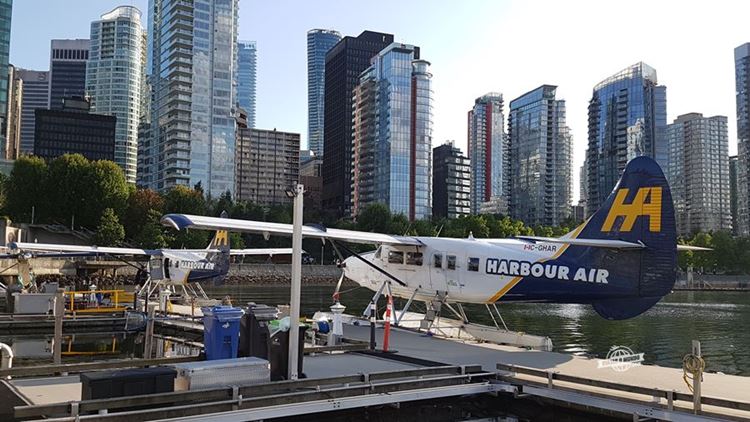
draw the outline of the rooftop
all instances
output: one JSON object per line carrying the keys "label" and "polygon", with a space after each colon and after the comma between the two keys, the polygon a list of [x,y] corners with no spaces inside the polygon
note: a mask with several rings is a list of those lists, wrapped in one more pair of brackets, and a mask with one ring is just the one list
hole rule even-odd
{"label": "rooftop", "polygon": [[622,80],[637,78],[643,78],[657,84],[657,77],[656,70],[652,67],[642,62],[639,62],[626,68],[602,81],[594,87],[595,91],[602,89],[606,86]]}

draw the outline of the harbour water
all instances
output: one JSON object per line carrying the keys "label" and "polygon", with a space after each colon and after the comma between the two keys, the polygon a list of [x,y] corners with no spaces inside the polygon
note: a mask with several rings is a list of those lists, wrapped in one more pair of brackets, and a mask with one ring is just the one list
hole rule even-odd
{"label": "harbour water", "polygon": [[[637,353],[644,353],[645,363],[671,367],[680,367],[684,355],[690,352],[692,339],[700,340],[708,371],[750,376],[750,339],[747,335],[747,329],[750,325],[750,292],[679,291],[669,295],[647,312],[633,319],[622,321],[607,321],[597,315],[589,305],[555,304],[498,304],[504,319],[510,329],[540,335],[547,335],[552,339],[555,351],[604,358],[612,346],[626,346]],[[141,352],[141,336],[137,334],[115,333],[81,333],[65,337],[63,350],[70,353],[65,359],[84,360],[138,356]],[[236,306],[252,301],[272,305],[289,303],[289,285],[232,285],[205,289],[210,297],[220,298],[229,295]],[[22,336],[0,335],[0,342],[25,344],[20,358],[43,358],[39,355],[51,354],[51,336],[28,335]],[[326,310],[331,304],[332,285],[302,286],[302,315],[310,316],[317,310]],[[347,313],[358,314],[365,309],[374,292],[361,288],[345,288],[341,297]],[[482,305],[464,305],[468,316],[473,322],[491,325],[492,321]],[[423,304],[415,304],[413,310],[423,312]],[[403,306],[404,300],[396,300],[396,307]]]}
{"label": "harbour water", "polygon": [[[680,291],[669,295],[647,312],[633,319],[622,321],[609,321],[602,319],[589,305],[561,304],[499,304],[498,306],[509,329],[548,336],[552,339],[555,351],[604,358],[612,346],[627,346],[636,353],[644,353],[645,363],[671,367],[681,367],[683,356],[691,352],[691,340],[700,340],[708,371],[750,376],[750,337],[746,335],[750,322],[750,292],[738,292]],[[234,285],[206,289],[211,297],[230,296],[235,304],[243,304],[249,301],[270,304],[289,303],[289,286],[262,286]],[[331,305],[332,285],[322,286],[302,286],[302,313],[308,316]],[[341,300],[351,314],[360,314],[374,294],[363,288],[344,289]],[[470,320],[484,324],[493,324],[486,310],[482,305],[466,305],[465,309]],[[425,309],[419,303],[415,309],[419,313]],[[396,301],[397,307],[403,306],[403,301]]]}

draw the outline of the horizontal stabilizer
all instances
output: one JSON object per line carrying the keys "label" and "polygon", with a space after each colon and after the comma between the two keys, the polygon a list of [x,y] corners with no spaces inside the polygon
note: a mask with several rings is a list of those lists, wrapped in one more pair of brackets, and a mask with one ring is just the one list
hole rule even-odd
{"label": "horizontal stabilizer", "polygon": [[677,250],[678,252],[687,251],[711,251],[714,249],[710,248],[687,245],[682,245],[678,244],[677,246]]}
{"label": "horizontal stabilizer", "polygon": [[534,236],[517,236],[518,239],[535,242],[564,244],[580,246],[584,246],[617,249],[642,249],[646,247],[642,242],[630,242],[618,240],[600,239],[565,238],[538,237]]}

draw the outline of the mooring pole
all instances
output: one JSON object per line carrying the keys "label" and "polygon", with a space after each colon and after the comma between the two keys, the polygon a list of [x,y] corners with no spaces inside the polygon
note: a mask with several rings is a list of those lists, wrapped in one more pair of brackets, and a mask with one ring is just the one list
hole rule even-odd
{"label": "mooring pole", "polygon": [[152,355],[153,342],[154,324],[154,320],[156,308],[156,304],[148,304],[148,312],[146,330],[145,335],[144,346],[143,359],[151,359]]}
{"label": "mooring pole", "polygon": [[[701,411],[701,384],[703,372],[702,367],[699,367],[697,371],[693,375],[693,395],[694,413],[698,415]],[[699,340],[692,340],[692,353],[700,362],[701,356],[701,345]]]}
{"label": "mooring pole", "polygon": [[53,361],[55,365],[61,365],[62,346],[63,320],[65,311],[64,306],[64,289],[58,289],[54,299],[54,307],[53,312],[55,320],[54,325],[53,356]]}

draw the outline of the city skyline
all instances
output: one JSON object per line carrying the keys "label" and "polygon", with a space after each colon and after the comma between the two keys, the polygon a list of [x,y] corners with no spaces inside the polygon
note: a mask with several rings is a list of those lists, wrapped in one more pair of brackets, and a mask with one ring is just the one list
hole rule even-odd
{"label": "city skyline", "polygon": [[[307,119],[305,34],[309,29],[321,27],[334,29],[346,35],[356,35],[365,29],[396,34],[422,47],[432,63],[435,94],[435,129],[432,146],[438,146],[448,139],[455,139],[459,148],[466,152],[466,131],[465,110],[477,96],[489,91],[500,91],[512,99],[543,83],[558,85],[558,98],[566,99],[569,125],[574,139],[574,184],[578,181],[578,169],[585,156],[587,123],[586,106],[594,85],[607,76],[637,61],[643,61],[657,68],[660,82],[668,86],[668,122],[688,112],[727,116],[729,124],[729,152],[734,155],[737,149],[736,116],[734,100],[733,49],[748,40],[740,20],[750,12],[750,5],[735,4],[712,8],[681,8],[681,19],[672,23],[667,19],[676,3],[645,3],[621,10],[612,5],[593,8],[583,3],[572,9],[569,5],[541,2],[531,4],[486,2],[480,7],[457,7],[451,2],[431,2],[428,8],[422,1],[398,5],[405,13],[391,14],[386,6],[355,19],[341,19],[310,3],[271,4],[253,3],[243,0],[240,4],[239,38],[257,40],[267,53],[259,60],[259,103],[257,128],[278,127],[303,134],[302,144],[306,145]],[[41,0],[28,0],[14,4],[10,63],[26,69],[47,70],[49,41],[53,38],[87,38],[90,22],[104,12],[122,4],[147,9],[148,0],[112,1],[71,0],[65,4]],[[615,14],[623,21],[638,21],[640,26],[658,28],[672,36],[655,38],[649,31],[635,32],[627,37],[591,37],[591,32],[603,30],[611,19],[600,19]],[[518,43],[500,42],[506,37],[521,30],[532,19],[540,26],[545,23],[560,27],[550,49],[548,33],[530,34]],[[721,30],[694,31],[695,26],[705,28],[708,22],[722,22]],[[420,10],[419,22],[409,18],[411,10]],[[289,17],[281,30],[277,21],[280,14]],[[516,57],[512,66],[507,65],[506,57]],[[64,13],[73,7],[77,14]],[[574,199],[578,200],[578,189],[574,189]],[[496,41],[476,43],[477,39]],[[62,13],[69,19],[58,20]]]}

